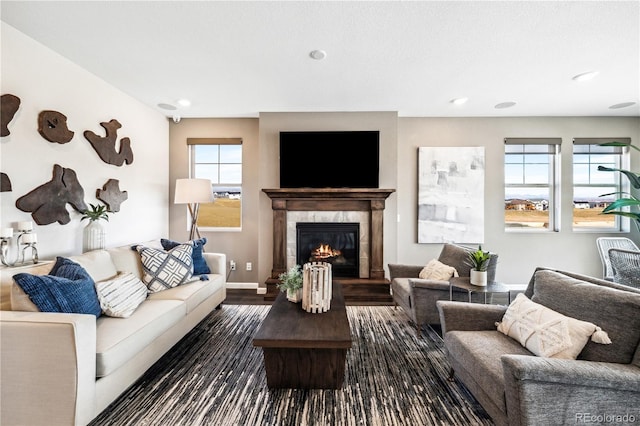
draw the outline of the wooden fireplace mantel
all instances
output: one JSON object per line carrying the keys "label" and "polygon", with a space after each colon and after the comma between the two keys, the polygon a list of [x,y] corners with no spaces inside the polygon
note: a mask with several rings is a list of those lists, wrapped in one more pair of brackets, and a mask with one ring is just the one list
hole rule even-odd
{"label": "wooden fireplace mantel", "polygon": [[261,189],[272,199],[273,219],[273,265],[271,278],[275,279],[287,269],[286,260],[286,225],[286,211],[370,211],[370,228],[369,279],[384,279],[383,256],[383,213],[385,206],[385,200],[396,190],[392,189],[331,188],[281,188],[279,189]]}

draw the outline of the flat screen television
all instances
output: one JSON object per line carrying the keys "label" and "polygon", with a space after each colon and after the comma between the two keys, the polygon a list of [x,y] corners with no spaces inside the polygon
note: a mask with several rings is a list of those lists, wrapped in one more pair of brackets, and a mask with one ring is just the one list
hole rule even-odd
{"label": "flat screen television", "polygon": [[280,132],[280,188],[379,188],[379,131],[303,131],[301,132]]}

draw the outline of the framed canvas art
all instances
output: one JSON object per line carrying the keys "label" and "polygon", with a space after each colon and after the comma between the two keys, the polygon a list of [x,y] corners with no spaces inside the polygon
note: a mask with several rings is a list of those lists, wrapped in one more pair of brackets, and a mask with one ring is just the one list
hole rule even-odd
{"label": "framed canvas art", "polygon": [[418,147],[418,243],[455,243],[482,244],[484,240],[484,178],[485,172],[484,147]]}

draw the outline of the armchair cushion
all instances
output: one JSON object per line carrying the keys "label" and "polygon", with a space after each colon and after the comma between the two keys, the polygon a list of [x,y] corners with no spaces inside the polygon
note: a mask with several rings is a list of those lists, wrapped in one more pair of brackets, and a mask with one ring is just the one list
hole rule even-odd
{"label": "armchair cushion", "polygon": [[444,281],[448,281],[452,277],[457,277],[458,275],[456,268],[445,264],[435,259],[433,259],[427,263],[427,265],[419,272],[419,278],[424,279],[431,279]]}
{"label": "armchair cushion", "polygon": [[591,323],[574,319],[558,313],[544,306],[531,301],[523,294],[519,294],[508,308],[501,322],[498,323],[497,330],[517,341],[537,356],[570,359],[575,359],[585,346],[590,336],[595,342],[595,336],[604,335],[599,343],[611,343],[608,337],[604,340],[606,333],[602,331],[595,325]]}

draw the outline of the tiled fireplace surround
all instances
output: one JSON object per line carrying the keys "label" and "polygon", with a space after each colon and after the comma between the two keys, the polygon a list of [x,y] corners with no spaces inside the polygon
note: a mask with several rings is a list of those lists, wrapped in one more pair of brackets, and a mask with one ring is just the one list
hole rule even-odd
{"label": "tiled fireplace surround", "polygon": [[360,263],[359,280],[384,280],[383,255],[383,216],[386,198],[395,191],[391,189],[340,189],[330,188],[314,189],[306,188],[302,189],[262,189],[272,199],[273,219],[273,266],[270,279],[266,282],[276,280],[279,275],[296,263],[296,222],[356,222],[360,224]]}

